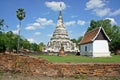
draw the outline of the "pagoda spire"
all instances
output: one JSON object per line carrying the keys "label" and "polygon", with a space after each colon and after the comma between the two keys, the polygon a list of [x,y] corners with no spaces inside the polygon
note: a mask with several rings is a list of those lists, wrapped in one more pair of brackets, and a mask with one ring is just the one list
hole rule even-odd
{"label": "pagoda spire", "polygon": [[60,9],[58,19],[57,23],[57,27],[62,26],[60,27],[64,27],[64,25],[62,15],[62,4],[60,2]]}
{"label": "pagoda spire", "polygon": [[60,2],[60,10],[58,20],[60,19],[64,20],[62,18],[62,4]]}

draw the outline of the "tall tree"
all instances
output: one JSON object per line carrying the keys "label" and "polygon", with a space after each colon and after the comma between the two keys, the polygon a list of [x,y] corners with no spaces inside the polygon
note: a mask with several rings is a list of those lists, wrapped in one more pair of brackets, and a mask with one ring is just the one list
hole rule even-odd
{"label": "tall tree", "polygon": [[[16,15],[20,22],[19,25],[19,32],[18,33],[20,37],[20,35],[21,23],[21,21],[25,18],[26,14],[26,13],[23,8],[19,8],[16,12]],[[17,52],[17,54],[19,50],[20,38],[18,38],[18,43]]]}
{"label": "tall tree", "polygon": [[31,50],[35,51],[39,51],[39,46],[35,43],[31,43],[30,46]]}

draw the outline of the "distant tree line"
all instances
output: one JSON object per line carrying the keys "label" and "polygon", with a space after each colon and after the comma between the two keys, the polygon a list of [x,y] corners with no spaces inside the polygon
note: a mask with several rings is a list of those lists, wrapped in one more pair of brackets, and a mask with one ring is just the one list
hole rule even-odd
{"label": "distant tree line", "polygon": [[44,43],[41,42],[40,44],[32,43],[31,43],[26,39],[21,36],[18,35],[13,33],[12,31],[5,32],[4,29],[4,27],[8,27],[5,23],[4,19],[0,19],[0,52],[5,52],[7,50],[11,51],[10,52],[14,50],[16,50],[17,52],[18,39],[20,39],[19,46],[20,44],[19,48],[20,46],[20,50],[21,48],[30,50],[35,51],[39,51],[40,53],[45,45],[44,44]]}
{"label": "distant tree line", "polygon": [[41,42],[40,44],[32,43],[30,43],[27,39],[23,38],[20,36],[16,34],[15,34],[11,31],[7,32],[0,32],[0,52],[5,52],[7,50],[11,52],[14,50],[17,51],[18,37],[20,39],[19,46],[20,44],[19,48],[22,49],[29,49],[27,50],[42,52],[42,50],[44,47],[45,46],[44,43]]}

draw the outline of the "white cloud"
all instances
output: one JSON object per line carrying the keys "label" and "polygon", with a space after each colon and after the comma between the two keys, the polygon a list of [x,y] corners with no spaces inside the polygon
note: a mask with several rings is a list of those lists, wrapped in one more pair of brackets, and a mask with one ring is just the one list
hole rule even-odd
{"label": "white cloud", "polygon": [[24,29],[29,30],[34,30],[41,27],[41,25],[37,22],[30,24]]}
{"label": "white cloud", "polygon": [[85,25],[86,22],[82,20],[78,20],[77,23],[79,25]]}
{"label": "white cloud", "polygon": [[41,27],[42,26],[54,25],[53,20],[48,20],[45,18],[39,18],[35,21],[39,23],[40,23]]}
{"label": "white cloud", "polygon": [[53,20],[48,20],[45,18],[38,18],[38,20],[37,18],[35,22],[28,25],[25,29],[28,30],[35,30],[39,28],[43,28],[47,26],[54,25]]}
{"label": "white cloud", "polygon": [[105,6],[105,2],[102,1],[104,0],[88,0],[90,1],[86,3],[86,10],[89,10],[99,8],[103,8]]}
{"label": "white cloud", "polygon": [[49,34],[46,36],[51,37],[52,37],[52,34]]}
{"label": "white cloud", "polygon": [[76,18],[78,16],[71,16],[71,18]]}
{"label": "white cloud", "polygon": [[18,30],[14,30],[12,31],[14,34],[18,34]]}
{"label": "white cloud", "polygon": [[82,20],[77,20],[79,21],[73,21],[65,22],[65,26],[74,26],[76,24],[81,25],[85,25],[86,22]]}
{"label": "white cloud", "polygon": [[111,16],[113,16],[120,15],[120,9],[116,10],[115,12],[111,12],[110,15]]}
{"label": "white cloud", "polygon": [[35,43],[36,41],[32,38],[28,38],[27,40],[31,43]]}
{"label": "white cloud", "polygon": [[59,11],[60,9],[60,3],[62,6],[62,10],[66,9],[66,4],[63,2],[57,2],[54,1],[50,2],[45,2],[45,5],[49,8],[55,11]]}
{"label": "white cloud", "polygon": [[96,15],[100,17],[107,16],[113,16],[120,15],[120,9],[119,9],[115,11],[111,11],[111,8],[107,7],[106,8],[107,0],[89,0],[86,4],[86,8],[84,9],[88,10],[92,10],[92,12],[96,14]]}
{"label": "white cloud", "polygon": [[110,12],[110,8],[105,8],[103,9],[95,9],[94,12],[95,12],[97,16],[102,17],[108,15]]}
{"label": "white cloud", "polygon": [[92,10],[97,16],[102,17],[108,15],[110,12],[110,8],[106,8],[105,5],[106,7],[106,2],[103,0],[89,0],[86,4],[86,10]]}
{"label": "white cloud", "polygon": [[27,30],[35,30],[37,28],[35,27],[30,25],[25,28]]}
{"label": "white cloud", "polygon": [[65,26],[71,26],[75,25],[76,22],[74,21],[68,21],[70,22],[65,22]]}
{"label": "white cloud", "polygon": [[42,33],[38,32],[33,33],[36,35],[40,35]]}
{"label": "white cloud", "polygon": [[71,34],[72,34],[73,31],[70,31],[69,29],[68,33]]}
{"label": "white cloud", "polygon": [[45,12],[47,13],[43,13],[43,15],[50,15],[50,12]]}
{"label": "white cloud", "polygon": [[12,30],[12,31],[14,34],[18,34],[19,29],[19,25],[17,25],[17,29],[16,30]]}
{"label": "white cloud", "polygon": [[31,24],[34,26],[39,27],[40,25],[41,24],[34,22],[36,23]]}
{"label": "white cloud", "polygon": [[111,21],[111,25],[116,25],[117,23],[114,18],[105,18],[108,19]]}

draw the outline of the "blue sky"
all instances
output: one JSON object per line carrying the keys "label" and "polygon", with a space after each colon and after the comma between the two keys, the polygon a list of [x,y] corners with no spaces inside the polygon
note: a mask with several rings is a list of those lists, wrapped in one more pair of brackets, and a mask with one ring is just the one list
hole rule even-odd
{"label": "blue sky", "polygon": [[10,31],[10,30],[17,34],[19,25],[19,21],[16,17],[16,10],[19,8],[24,8],[26,12],[26,16],[24,20],[22,21],[21,34],[24,38],[28,39],[31,42],[35,42],[37,43],[44,42],[46,45],[48,41],[49,42],[52,35],[55,29],[59,13],[59,5],[61,2],[62,6],[62,13],[65,26],[70,38],[76,38],[76,39],[80,36],[84,34],[89,26],[91,20],[97,20],[106,19],[110,19],[112,25],[116,25],[120,26],[120,4],[119,6],[120,0],[0,0],[0,18],[1,18],[5,19],[5,23],[10,27],[5,31]]}

